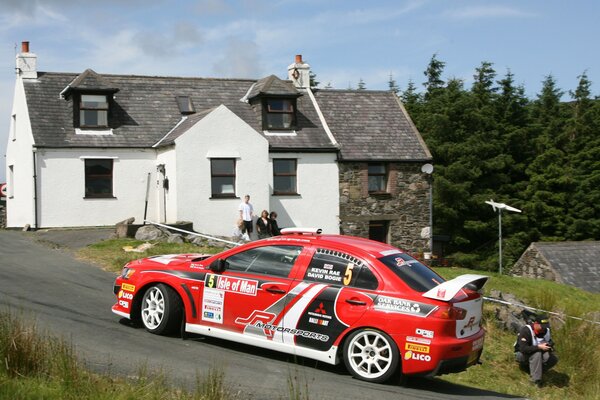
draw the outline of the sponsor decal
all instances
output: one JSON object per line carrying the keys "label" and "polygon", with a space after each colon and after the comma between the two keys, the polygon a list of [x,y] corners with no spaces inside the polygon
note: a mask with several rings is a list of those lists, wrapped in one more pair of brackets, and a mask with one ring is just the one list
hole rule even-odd
{"label": "sponsor decal", "polygon": [[472,316],[469,320],[467,324],[462,328],[464,329],[473,329],[475,324],[475,316]]}
{"label": "sponsor decal", "polygon": [[247,295],[256,296],[258,288],[258,281],[254,280],[223,276],[212,274],[207,274],[205,278],[205,287],[236,293]]}
{"label": "sponsor decal", "polygon": [[123,290],[120,290],[118,294],[118,298],[120,299],[131,300],[133,299],[133,294],[128,292],[124,292]]}
{"label": "sponsor decal", "polygon": [[419,316],[426,316],[437,307],[432,305],[412,301],[403,299],[385,296],[377,296],[375,304],[375,309],[383,311],[387,311]]}
{"label": "sponsor decal", "polygon": [[405,260],[403,258],[399,257],[397,257],[396,259],[395,257],[396,266],[400,267],[406,264]]}
{"label": "sponsor decal", "polygon": [[310,323],[323,326],[328,326],[329,324],[329,320],[325,320],[317,318],[311,317],[309,317],[309,323]]}
{"label": "sponsor decal", "polygon": [[417,328],[415,332],[416,332],[417,335],[420,335],[426,338],[433,338],[434,336],[434,331]]}
{"label": "sponsor decal", "polygon": [[411,343],[406,343],[405,345],[405,349],[408,350],[421,353],[429,353],[430,348],[429,346]]}
{"label": "sponsor decal", "polygon": [[202,320],[222,324],[223,322],[224,298],[225,294],[222,290],[210,288],[205,287],[203,291],[202,310]]}
{"label": "sponsor decal", "polygon": [[119,305],[124,308],[127,309],[129,308],[129,302],[123,300],[119,300]]}
{"label": "sponsor decal", "polygon": [[422,337],[407,336],[406,339],[407,342],[411,342],[415,343],[426,344],[428,345],[431,344],[431,340],[430,339],[420,338]]}
{"label": "sponsor decal", "polygon": [[125,291],[134,292],[136,288],[135,285],[130,284],[126,283],[122,283],[121,285],[121,289]]}
{"label": "sponsor decal", "polygon": [[302,337],[327,342],[330,336],[305,330],[275,325],[271,323],[275,317],[275,314],[270,313],[258,310],[254,310],[251,315],[246,318],[237,317],[235,321],[238,324],[262,329],[267,337],[272,339],[275,332],[285,333],[293,335],[298,337]]}
{"label": "sponsor decal", "polygon": [[196,264],[192,263],[191,265],[190,263],[190,268],[195,269],[205,269],[203,265],[199,264]]}
{"label": "sponsor decal", "polygon": [[442,288],[438,288],[437,293],[437,297],[440,298],[444,298],[446,293],[446,289]]}
{"label": "sponsor decal", "polygon": [[379,253],[383,256],[387,256],[389,255],[401,253],[402,252],[396,249],[392,249],[394,250],[386,250]]}
{"label": "sponsor decal", "polygon": [[431,361],[431,357],[430,355],[415,353],[414,352],[409,350],[405,352],[404,359],[407,360],[412,360],[423,361],[427,362]]}
{"label": "sponsor decal", "polygon": [[472,351],[474,351],[478,350],[482,348],[484,343],[484,337],[482,336],[483,337],[479,338],[472,342]]}

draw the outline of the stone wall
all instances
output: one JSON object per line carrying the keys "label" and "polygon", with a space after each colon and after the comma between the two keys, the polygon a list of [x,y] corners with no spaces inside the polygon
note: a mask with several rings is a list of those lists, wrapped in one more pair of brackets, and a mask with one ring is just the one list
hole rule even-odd
{"label": "stone wall", "polygon": [[519,276],[538,279],[542,279],[561,282],[561,280],[550,266],[537,247],[532,243],[510,270],[513,276]]}
{"label": "stone wall", "polygon": [[351,163],[345,162],[339,164],[340,170],[340,230],[342,234],[369,238],[369,222],[374,221],[387,221],[389,228],[388,240],[390,244],[415,254],[430,251],[429,234],[422,235],[424,229],[429,227],[430,223],[429,214],[429,203],[430,189],[427,175],[421,172],[421,163],[388,163],[388,178],[387,193],[377,194],[369,194],[368,189],[368,163]]}
{"label": "stone wall", "polygon": [[6,227],[6,208],[4,205],[0,205],[0,229],[2,229]]}

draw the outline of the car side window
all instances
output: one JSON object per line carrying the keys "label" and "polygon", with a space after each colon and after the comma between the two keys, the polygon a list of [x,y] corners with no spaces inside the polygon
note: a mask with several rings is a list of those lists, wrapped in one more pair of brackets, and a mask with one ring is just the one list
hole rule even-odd
{"label": "car side window", "polygon": [[361,260],[348,254],[338,251],[318,248],[316,251],[305,273],[304,280],[318,282],[333,285],[348,286],[369,289],[374,289],[378,287],[378,282],[376,278],[365,263]]}
{"label": "car side window", "polygon": [[276,276],[281,277],[288,277],[289,274],[298,256],[302,250],[302,246],[264,246],[250,249],[233,255],[226,259],[227,267],[227,271],[235,271]]}

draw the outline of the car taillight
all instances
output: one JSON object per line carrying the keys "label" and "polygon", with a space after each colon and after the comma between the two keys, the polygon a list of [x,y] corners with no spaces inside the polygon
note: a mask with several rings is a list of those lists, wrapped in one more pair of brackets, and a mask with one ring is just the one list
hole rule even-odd
{"label": "car taillight", "polygon": [[465,318],[467,313],[465,309],[459,307],[449,306],[441,306],[431,314],[431,316],[443,319],[457,320],[461,320]]}

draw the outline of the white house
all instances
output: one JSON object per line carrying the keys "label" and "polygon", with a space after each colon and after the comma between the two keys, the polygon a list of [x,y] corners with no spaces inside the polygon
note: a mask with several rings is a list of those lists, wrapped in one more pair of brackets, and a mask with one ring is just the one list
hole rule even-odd
{"label": "white house", "polygon": [[[395,95],[382,91],[310,90],[309,66],[298,56],[288,68],[288,80],[283,80],[273,75],[258,80],[189,78],[99,74],[89,69],[80,74],[37,71],[37,59],[25,42],[16,58],[17,74],[7,154],[7,227],[19,228],[29,224],[32,228],[112,225],[133,216],[138,223],[145,219],[166,223],[191,220],[195,230],[216,235],[230,235],[238,215],[238,207],[244,195],[249,193],[256,215],[263,209],[278,212],[279,226],[319,226],[326,232],[370,235],[371,227],[384,224],[390,232],[376,231],[383,240],[392,240],[396,222],[406,225],[403,229],[413,236],[410,242],[419,241],[421,229],[429,227],[428,182],[419,171],[422,165],[431,161],[431,155]],[[400,197],[419,204],[408,219],[397,214]],[[344,207],[358,202],[379,204],[353,215]],[[348,170],[354,168],[365,189],[352,190]],[[402,194],[396,189],[416,180],[420,184]]]}

